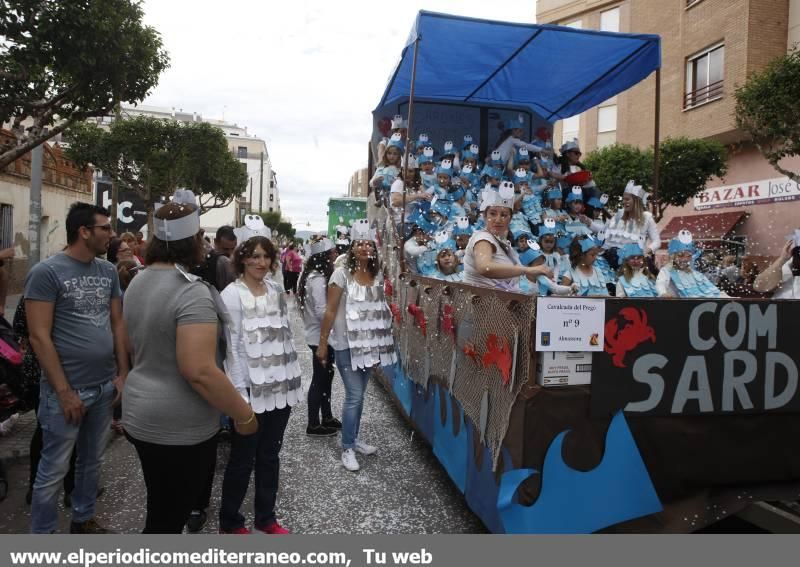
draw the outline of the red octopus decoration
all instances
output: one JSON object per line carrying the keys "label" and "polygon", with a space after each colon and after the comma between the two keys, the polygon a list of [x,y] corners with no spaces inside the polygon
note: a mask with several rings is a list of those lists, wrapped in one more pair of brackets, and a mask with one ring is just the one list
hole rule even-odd
{"label": "red octopus decoration", "polygon": [[488,368],[493,365],[497,366],[501,373],[504,385],[508,385],[511,376],[512,362],[512,355],[510,345],[508,339],[504,337],[499,338],[494,334],[490,334],[487,338],[487,352],[482,356],[482,361],[484,368]]}
{"label": "red octopus decoration", "polygon": [[410,304],[408,307],[408,311],[416,320],[417,324],[421,331],[423,336],[426,337],[427,333],[426,323],[424,311],[416,304]]}
{"label": "red octopus decoration", "polygon": [[443,307],[442,319],[442,323],[441,325],[442,331],[449,335],[453,338],[455,338],[454,310],[451,304],[445,304]]}

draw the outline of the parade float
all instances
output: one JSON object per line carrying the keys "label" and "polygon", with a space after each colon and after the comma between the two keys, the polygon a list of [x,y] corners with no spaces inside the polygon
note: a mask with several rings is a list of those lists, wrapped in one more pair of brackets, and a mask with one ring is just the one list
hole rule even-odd
{"label": "parade float", "polygon": [[[421,277],[405,269],[396,227],[373,201],[367,211],[378,229],[399,358],[396,371],[379,377],[403,413],[426,440],[470,507],[493,533],[692,532],[744,509],[756,501],[800,498],[800,455],[795,442],[800,432],[798,378],[799,350],[791,329],[800,314],[798,302],[765,300],[591,299],[563,298],[549,300]],[[518,115],[529,137],[539,128],[582,112],[655,74],[655,141],[658,145],[659,36],[586,31],[556,26],[495,22],[420,11],[395,70],[375,112],[374,150],[381,138],[380,125],[396,113],[408,117],[409,139],[423,131],[439,141],[472,133],[485,156],[494,140],[493,124]]]}

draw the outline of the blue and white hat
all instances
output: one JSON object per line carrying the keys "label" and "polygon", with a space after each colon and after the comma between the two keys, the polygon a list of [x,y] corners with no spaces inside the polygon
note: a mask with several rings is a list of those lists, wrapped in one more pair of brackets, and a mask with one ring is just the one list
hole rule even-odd
{"label": "blue and white hat", "polygon": [[566,202],[568,204],[574,201],[583,201],[583,192],[581,186],[573,186],[570,193],[567,197]]}
{"label": "blue and white hat", "polygon": [[504,126],[505,130],[511,130],[519,128],[524,128],[524,118],[520,113],[516,119],[512,119],[504,121]]}
{"label": "blue and white hat", "polygon": [[595,248],[601,248],[601,243],[591,237],[585,237],[587,238],[579,240],[580,244],[581,250],[584,254],[585,253]]}
{"label": "blue and white hat", "polygon": [[514,161],[515,165],[516,165],[522,162],[531,162],[531,157],[527,148],[526,147],[522,147],[517,150],[514,157]]}
{"label": "blue and white hat", "polygon": [[526,230],[516,230],[512,232],[513,240],[515,243],[522,236],[526,236],[529,243],[536,243],[534,238],[530,231]]}
{"label": "blue and white hat", "polygon": [[474,144],[470,144],[470,145],[466,147],[462,153],[461,158],[462,158],[462,162],[467,159],[473,159],[477,161],[479,158],[479,149],[478,145]]}
{"label": "blue and white hat", "polygon": [[447,196],[449,200],[454,202],[460,200],[466,195],[466,191],[462,187],[458,187],[458,188],[454,190],[449,192]]}
{"label": "blue and white hat", "polygon": [[573,139],[572,141],[565,142],[560,148],[560,152],[562,155],[570,151],[576,151],[580,152],[580,148],[577,139]]}
{"label": "blue and white hat", "polygon": [[421,165],[425,163],[434,163],[434,150],[431,146],[427,146],[423,149],[423,153],[418,158],[418,164]]}
{"label": "blue and white hat", "polygon": [[621,247],[618,251],[618,260],[621,265],[627,258],[637,256],[643,256],[644,252],[641,246],[637,243],[628,243]]}
{"label": "blue and white hat", "polygon": [[391,123],[391,129],[408,129],[408,122],[399,113],[392,118]]}
{"label": "blue and white hat", "polygon": [[443,159],[438,166],[435,171],[436,175],[444,174],[452,177],[454,173],[452,166],[452,160],[448,159]]}
{"label": "blue and white hat", "polygon": [[429,144],[429,134],[424,132],[419,134],[417,141],[421,146],[428,146]]}
{"label": "blue and white hat", "polygon": [[502,170],[505,166],[504,160],[502,159],[502,155],[499,150],[495,150],[490,153],[489,159],[489,164],[493,167],[498,167]]}
{"label": "blue and white hat", "polygon": [[444,143],[443,150],[441,156],[455,156],[456,152],[456,149],[452,140],[449,140]]}
{"label": "blue and white hat", "polygon": [[587,205],[595,209],[603,209],[608,202],[609,198],[608,194],[601,194],[599,198],[595,197],[590,198]]}
{"label": "blue and white hat", "polygon": [[449,249],[454,252],[458,249],[455,241],[451,237],[451,233],[446,230],[440,230],[434,234],[435,249],[437,253],[443,250]]}
{"label": "blue and white hat", "polygon": [[539,229],[539,236],[540,240],[543,236],[550,235],[557,235],[556,223],[555,219],[547,218],[543,220],[543,225]]}
{"label": "blue and white hat", "polygon": [[434,199],[431,204],[430,213],[436,213],[446,217],[450,217],[450,204],[446,200],[440,199]]}
{"label": "blue and white hat", "polygon": [[488,177],[498,179],[502,179],[503,175],[503,171],[491,165],[486,164],[481,172],[481,177]]}
{"label": "blue and white hat", "polygon": [[522,168],[515,169],[515,171],[513,180],[515,184],[519,184],[523,183],[526,184],[530,184],[530,180],[531,176],[530,172]]}
{"label": "blue and white hat", "polygon": [[531,242],[528,250],[519,255],[520,262],[525,266],[529,266],[537,259],[543,255],[543,253],[539,246],[536,242]]}
{"label": "blue and white hat", "polygon": [[473,145],[473,139],[472,135],[468,134],[467,134],[463,136],[462,150],[466,150],[467,149],[471,146]]}
{"label": "blue and white hat", "polygon": [[452,236],[457,236],[466,235],[471,236],[474,231],[472,227],[469,222],[469,218],[465,216],[455,217],[455,225],[452,232]]}
{"label": "blue and white hat", "polygon": [[551,201],[558,199],[562,199],[563,195],[562,191],[559,187],[555,187],[548,190],[546,195],[548,200]]}
{"label": "blue and white hat", "polygon": [[691,232],[685,229],[678,231],[678,235],[669,242],[668,249],[668,253],[671,255],[686,251],[690,252],[694,254],[696,250]]}
{"label": "blue and white hat", "polygon": [[391,147],[398,148],[401,152],[405,151],[405,147],[402,140],[402,136],[398,133],[396,133],[391,136],[387,145],[387,149]]}
{"label": "blue and white hat", "polygon": [[568,251],[573,241],[574,236],[568,235],[557,238],[556,244],[557,248]]}

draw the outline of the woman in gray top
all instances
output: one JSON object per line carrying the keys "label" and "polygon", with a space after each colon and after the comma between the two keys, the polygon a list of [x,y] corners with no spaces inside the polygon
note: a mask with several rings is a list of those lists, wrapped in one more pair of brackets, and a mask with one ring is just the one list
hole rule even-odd
{"label": "woman in gray top", "polygon": [[218,367],[216,358],[219,316],[212,289],[195,276],[189,275],[188,268],[202,260],[203,246],[199,236],[199,217],[192,198],[176,196],[173,202],[161,207],[155,214],[155,233],[147,247],[146,261],[148,268],[133,280],[125,295],[124,314],[133,364],[124,387],[123,424],[127,438],[134,444],[141,462],[147,493],[147,514],[144,533],[181,533],[193,506],[198,500],[216,460],[216,437],[221,412],[232,417],[238,433],[248,435],[258,430],[255,414]]}

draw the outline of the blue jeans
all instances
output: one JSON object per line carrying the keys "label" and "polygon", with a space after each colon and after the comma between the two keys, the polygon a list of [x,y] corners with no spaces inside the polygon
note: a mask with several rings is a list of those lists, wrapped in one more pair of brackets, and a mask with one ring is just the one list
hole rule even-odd
{"label": "blue jeans", "polygon": [[372,369],[352,370],[350,350],[335,350],[335,362],[343,381],[345,389],[345,397],[342,412],[342,450],[354,448],[358,437],[364,398],[368,382]]}
{"label": "blue jeans", "polygon": [[72,495],[72,522],[84,522],[94,517],[100,463],[112,419],[112,403],[115,393],[115,388],[111,380],[97,386],[78,389],[77,393],[87,410],[79,425],[66,423],[57,396],[47,381],[43,379],[41,386],[40,403],[37,416],[43,431],[43,443],[40,460],[33,489],[31,513],[32,518],[31,533],[52,533],[56,530],[58,516],[57,501],[60,486],[69,469],[73,448],[77,453],[75,472],[75,485]]}
{"label": "blue jeans", "polygon": [[251,474],[255,468],[255,528],[264,528],[275,521],[275,507],[279,483],[280,460],[279,455],[282,446],[284,433],[291,413],[291,407],[286,407],[256,414],[259,426],[257,433],[245,436],[238,434],[234,429],[231,439],[231,450],[222,485],[222,497],[219,516],[219,525],[221,530],[228,532],[245,526],[245,518],[239,511],[248,490]]}

